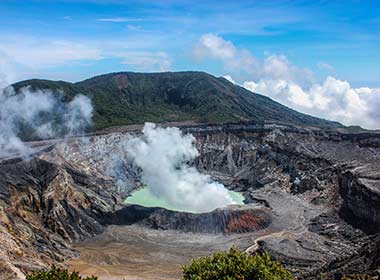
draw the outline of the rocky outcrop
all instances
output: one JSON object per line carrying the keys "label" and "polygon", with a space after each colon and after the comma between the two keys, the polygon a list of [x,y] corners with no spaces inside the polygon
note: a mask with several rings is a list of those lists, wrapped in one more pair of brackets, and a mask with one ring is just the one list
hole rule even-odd
{"label": "rocky outcrop", "polygon": [[355,176],[352,172],[348,171],[340,175],[340,192],[343,202],[340,212],[342,217],[369,233],[380,233],[380,191],[379,187],[380,183],[380,178],[364,178]]}
{"label": "rocky outcrop", "polygon": [[380,161],[380,135],[376,133],[350,133],[343,131],[323,131],[318,129],[281,127],[263,128],[234,126],[229,128],[214,129],[205,134],[202,130],[192,129],[197,138],[197,146],[202,152],[196,163],[199,168],[217,178],[235,190],[243,191],[249,201],[268,205],[276,217],[272,223],[282,229],[257,239],[258,247],[266,250],[283,262],[297,275],[306,279],[314,279],[321,273],[325,273],[328,279],[336,277],[340,274],[368,271],[379,265],[377,239],[367,234],[380,233],[379,220],[379,197],[380,183],[379,179]]}
{"label": "rocky outcrop", "polygon": [[114,185],[102,179],[93,178],[67,167],[61,166],[35,158],[31,160],[16,160],[1,163],[0,168],[0,237],[1,241],[0,254],[1,262],[0,271],[7,272],[9,280],[14,277],[22,277],[22,272],[47,266],[51,263],[61,261],[76,254],[70,247],[69,243],[100,233],[105,227],[99,222],[105,213],[117,210],[120,200],[113,190]]}
{"label": "rocky outcrop", "polygon": [[175,230],[183,232],[217,234],[227,234],[253,232],[264,229],[270,225],[271,221],[271,216],[269,210],[264,208],[252,206],[230,206],[225,208],[217,209],[211,212],[205,213],[197,213],[178,212],[160,208],[148,208],[137,205],[130,205],[110,215],[107,220],[107,224],[126,225],[137,224],[149,228],[163,230]]}

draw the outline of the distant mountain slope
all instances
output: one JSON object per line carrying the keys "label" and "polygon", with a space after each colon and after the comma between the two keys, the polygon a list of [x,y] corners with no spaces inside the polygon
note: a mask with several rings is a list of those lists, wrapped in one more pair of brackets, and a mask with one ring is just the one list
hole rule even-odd
{"label": "distant mountain slope", "polygon": [[265,96],[252,92],[231,83],[223,78],[218,78],[203,72],[181,72],[147,73],[120,72],[97,76],[77,83],[72,83],[61,81],[38,80],[36,79],[19,82],[13,85],[17,89],[26,86],[30,86],[34,89],[48,89],[63,91],[62,100],[69,100],[76,94],[84,94],[91,98],[95,107],[95,113],[94,117],[95,129],[99,129],[111,126],[140,123],[147,121],[158,122],[191,120],[199,122],[209,122],[214,123],[248,121],[278,121],[293,124],[326,127],[341,127],[341,124],[303,114],[282,105]]}

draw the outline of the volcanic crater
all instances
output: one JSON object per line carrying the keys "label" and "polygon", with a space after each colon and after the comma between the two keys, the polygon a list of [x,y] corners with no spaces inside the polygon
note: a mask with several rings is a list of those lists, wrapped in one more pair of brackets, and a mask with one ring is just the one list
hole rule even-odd
{"label": "volcanic crater", "polygon": [[301,279],[314,279],[323,272],[328,277],[341,274],[374,270],[380,255],[380,239],[375,233],[379,231],[379,187],[378,174],[380,159],[380,136],[376,133],[355,133],[339,129],[326,130],[317,128],[272,124],[261,125],[247,124],[216,125],[176,124],[183,132],[193,134],[199,156],[188,163],[230,190],[243,193],[246,205],[234,205],[204,213],[189,213],[159,208],[125,204],[125,199],[134,191],[142,187],[141,170],[131,161],[122,146],[126,138],[140,133],[141,126],[124,127],[90,136],[85,140],[75,139],[42,143],[34,159],[8,159],[1,161],[0,193],[3,203],[0,208],[1,231],[10,234],[0,252],[6,256],[3,271],[17,273],[64,260],[66,265],[85,274],[97,274],[102,279],[180,279],[181,265],[186,264],[191,258],[208,255],[217,250],[226,250],[233,245],[247,251],[266,250]]}

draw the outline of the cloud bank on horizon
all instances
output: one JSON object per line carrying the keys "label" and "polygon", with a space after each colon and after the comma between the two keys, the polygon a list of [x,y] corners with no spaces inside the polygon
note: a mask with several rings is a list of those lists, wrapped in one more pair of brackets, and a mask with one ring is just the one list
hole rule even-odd
{"label": "cloud bank on horizon", "polygon": [[[380,129],[380,88],[360,87],[356,88],[351,86],[349,82],[340,80],[328,75],[322,82],[318,82],[310,69],[298,67],[287,59],[285,55],[268,54],[263,61],[259,59],[246,49],[239,49],[230,41],[225,40],[221,37],[214,34],[204,34],[193,49],[193,57],[198,60],[212,59],[221,61],[227,74],[225,78],[235,84],[234,77],[244,82],[240,84],[247,89],[268,96],[281,103],[304,113],[340,122],[346,125],[359,125],[365,128],[374,129]],[[326,63],[321,63],[319,67],[330,68],[333,67]]]}

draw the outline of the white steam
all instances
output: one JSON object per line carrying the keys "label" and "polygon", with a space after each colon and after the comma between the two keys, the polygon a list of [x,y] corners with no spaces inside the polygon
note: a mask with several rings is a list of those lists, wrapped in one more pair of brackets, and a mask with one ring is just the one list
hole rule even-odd
{"label": "white steam", "polygon": [[215,182],[207,175],[202,174],[195,168],[186,164],[198,156],[198,151],[193,143],[195,139],[191,134],[183,135],[181,131],[177,128],[160,128],[151,123],[146,123],[144,127],[142,136],[132,138],[127,141],[127,149],[137,165],[142,169],[142,182],[147,185],[153,195],[163,198],[172,206],[184,209],[189,209],[196,212],[205,212],[234,203],[227,190],[222,184]]}
{"label": "white steam", "polygon": [[17,94],[11,86],[4,89],[0,89],[0,157],[4,157],[12,154],[28,155],[32,150],[21,141],[21,135],[25,138],[42,138],[61,137],[77,135],[86,127],[91,124],[93,110],[90,99],[82,95],[78,95],[70,102],[66,104],[62,102],[50,91],[41,91],[43,90],[32,91],[29,87],[21,88]]}

